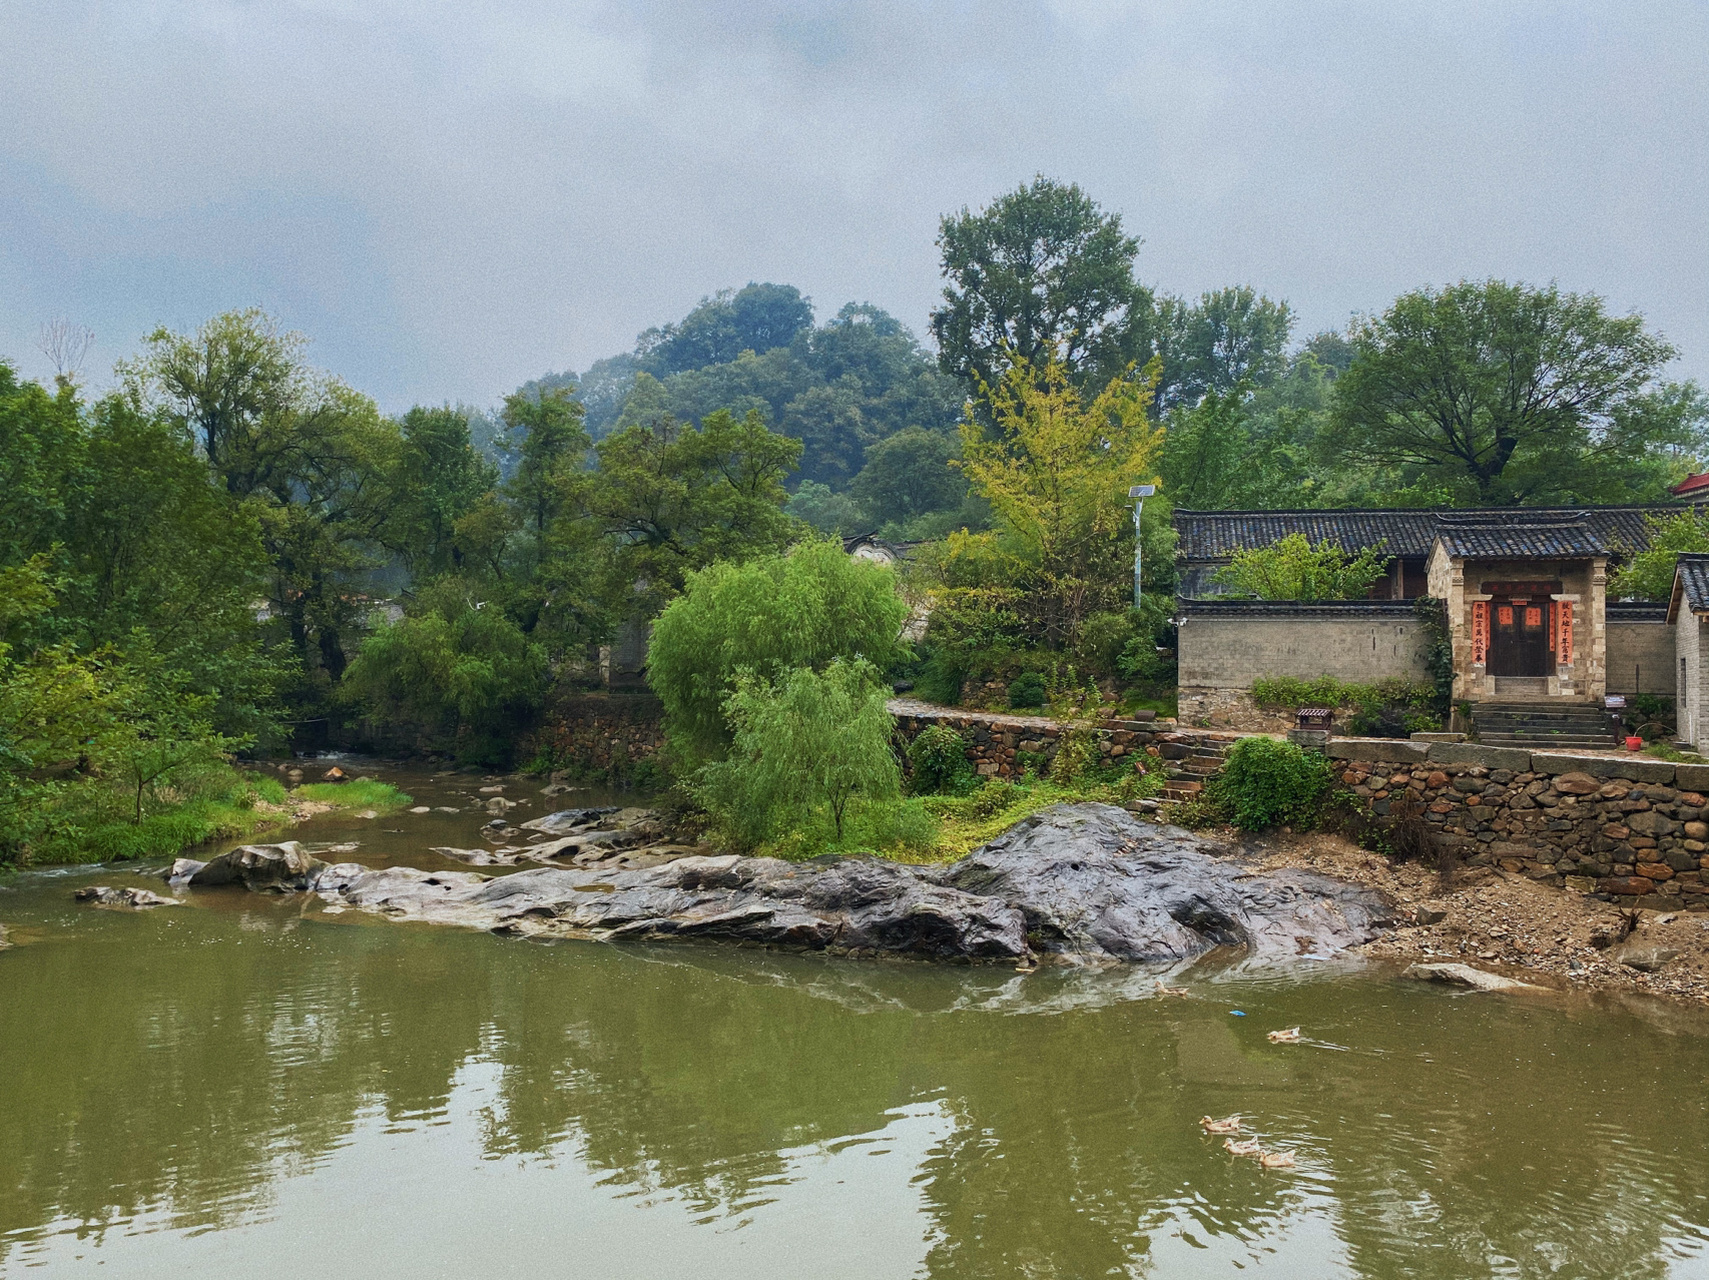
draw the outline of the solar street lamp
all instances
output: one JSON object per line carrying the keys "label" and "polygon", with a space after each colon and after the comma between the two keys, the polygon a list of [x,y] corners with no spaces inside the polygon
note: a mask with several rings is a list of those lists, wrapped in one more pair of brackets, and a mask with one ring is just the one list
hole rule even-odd
{"label": "solar street lamp", "polygon": [[1133,576],[1133,604],[1136,609],[1141,607],[1142,599],[1141,575],[1142,571],[1142,543],[1140,531],[1141,512],[1144,499],[1155,494],[1157,486],[1150,484],[1130,486],[1128,497],[1134,501],[1135,550]]}

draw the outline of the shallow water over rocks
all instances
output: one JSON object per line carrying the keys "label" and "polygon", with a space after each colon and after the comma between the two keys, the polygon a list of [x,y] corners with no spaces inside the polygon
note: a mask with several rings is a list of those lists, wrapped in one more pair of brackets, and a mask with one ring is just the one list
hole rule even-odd
{"label": "shallow water over rocks", "polygon": [[[0,919],[15,944],[0,961],[0,1274],[86,1275],[781,1277],[1229,1276],[1704,1276],[1709,1022],[1688,1008],[1557,995],[1462,994],[1340,960],[1255,964],[1219,950],[1185,965],[1041,969],[864,962],[690,942],[615,947],[576,941],[525,941],[326,911],[316,897],[194,890],[173,910],[96,910],[71,898],[91,883],[162,889],[160,880],[106,868],[19,876],[0,884]],[[420,864],[425,846],[478,847],[486,813],[469,807],[460,829],[449,815],[313,824],[295,833],[329,860]],[[1295,1152],[1295,1169],[1264,1171],[1199,1130],[1198,1117],[1239,1112],[1265,1147]],[[1300,1043],[1270,1044],[1267,1032],[1298,1024]]]}

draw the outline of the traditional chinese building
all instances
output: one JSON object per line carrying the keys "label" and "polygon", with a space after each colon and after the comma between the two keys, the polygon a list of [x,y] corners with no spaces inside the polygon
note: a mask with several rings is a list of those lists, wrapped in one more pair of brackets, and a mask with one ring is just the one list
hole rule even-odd
{"label": "traditional chinese building", "polygon": [[[1419,682],[1431,679],[1430,652],[1440,640],[1451,647],[1454,697],[1512,728],[1528,716],[1596,736],[1609,737],[1601,705],[1608,694],[1680,694],[1668,605],[1607,600],[1609,567],[1649,545],[1649,517],[1678,507],[1583,507],[1544,509],[1175,512],[1178,543],[1181,699],[1183,720],[1250,728],[1280,727],[1251,701],[1252,682],[1266,676],[1323,677],[1366,683],[1396,676]],[[1238,549],[1267,546],[1295,532],[1353,554],[1370,547],[1390,556],[1387,572],[1367,600],[1324,602],[1229,600],[1213,578]],[[1435,625],[1416,602],[1425,595],[1443,603]]]}

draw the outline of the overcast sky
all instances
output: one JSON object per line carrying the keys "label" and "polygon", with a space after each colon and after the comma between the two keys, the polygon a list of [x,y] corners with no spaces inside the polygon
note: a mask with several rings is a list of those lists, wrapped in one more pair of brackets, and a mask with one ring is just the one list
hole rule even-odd
{"label": "overcast sky", "polygon": [[492,0],[0,0],[0,351],[36,377],[52,371],[35,347],[42,322],[64,316],[95,329],[94,381],[156,324],[187,329],[220,310],[258,304],[313,338],[312,358],[397,411],[416,401],[490,403],[525,379],[628,349],[639,329],[680,316],[707,292],[757,279],[798,284],[826,317],[849,299],[878,303],[920,332],[940,287],[934,242],[938,218],[1042,173],[1077,182],[1142,238],[1141,276],[1172,292],[1246,282],[1295,305],[1301,339],[1419,284],[1495,274],[1602,293],[1618,311],[1638,310],[1683,350],[1678,374],[1709,378],[1709,3],[1596,4],[1075,0],[943,3]]}

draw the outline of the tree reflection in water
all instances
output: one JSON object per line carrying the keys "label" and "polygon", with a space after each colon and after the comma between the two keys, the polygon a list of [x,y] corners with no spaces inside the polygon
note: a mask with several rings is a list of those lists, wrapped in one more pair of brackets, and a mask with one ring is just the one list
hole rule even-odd
{"label": "tree reflection in water", "polygon": [[[1150,1000],[1151,975],[1124,971],[1078,974],[841,961],[704,947],[547,945],[361,919],[237,892],[199,894],[189,906],[135,916],[70,908],[68,881],[18,880],[1,908],[26,942],[0,961],[0,1262],[67,1233],[98,1249],[112,1232],[146,1216],[163,1231],[229,1230],[282,1212],[281,1189],[381,1134],[459,1125],[488,1160],[580,1164],[616,1195],[640,1193],[645,1210],[726,1230],[791,1212],[788,1188],[828,1174],[837,1152],[921,1146],[876,1212],[909,1215],[926,1274],[945,1277],[1227,1273],[1231,1263],[1266,1259],[1300,1274],[1454,1277],[1499,1273],[1659,1276],[1701,1242],[1709,1124],[1698,1099],[1709,1050],[1696,1014],[1628,1011],[1571,999],[1462,998],[1369,977],[1280,978],[1229,971],[1189,1000]],[[1235,1111],[1252,1116],[1272,1144],[1299,1150],[1299,1170],[1267,1174],[1199,1133],[1196,1117]],[[426,1175],[454,1201],[479,1162],[448,1154]],[[1265,1029],[1296,1024],[1339,1047],[1267,1044]],[[472,1111],[455,1099],[478,1073],[482,1102]],[[377,1189],[376,1249],[387,1236],[384,1188]]]}

